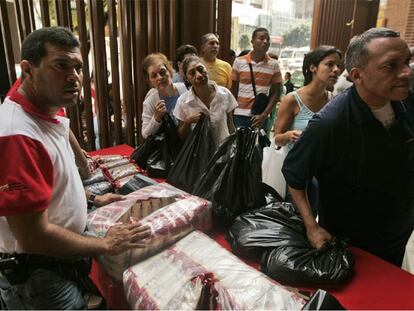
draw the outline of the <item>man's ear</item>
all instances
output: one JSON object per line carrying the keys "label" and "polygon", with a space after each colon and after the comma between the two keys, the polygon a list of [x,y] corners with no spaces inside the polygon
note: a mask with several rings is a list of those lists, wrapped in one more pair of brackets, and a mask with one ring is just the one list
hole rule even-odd
{"label": "man's ear", "polygon": [[22,69],[22,74],[26,77],[31,77],[32,75],[32,65],[29,61],[25,60],[22,60],[20,63],[21,71]]}
{"label": "man's ear", "polygon": [[362,74],[360,69],[358,68],[352,68],[350,72],[349,73],[348,78],[354,83],[357,85],[361,84],[362,82]]}

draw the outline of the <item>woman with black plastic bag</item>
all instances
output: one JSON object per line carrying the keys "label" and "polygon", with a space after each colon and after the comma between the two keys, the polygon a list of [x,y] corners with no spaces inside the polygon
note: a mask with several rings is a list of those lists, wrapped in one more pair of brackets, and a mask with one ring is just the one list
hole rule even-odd
{"label": "woman with black plastic bag", "polygon": [[210,117],[212,131],[214,143],[216,147],[228,136],[235,131],[232,115],[234,110],[237,106],[237,102],[229,90],[223,87],[219,86],[214,82],[208,79],[208,73],[206,68],[198,56],[191,56],[184,59],[183,66],[184,78],[193,86],[177,100],[177,104],[174,110],[174,115],[179,122],[179,134],[182,140],[185,140],[188,136],[193,124],[197,123],[200,118],[203,114]]}
{"label": "woman with black plastic bag", "polygon": [[173,83],[172,80],[173,70],[170,63],[165,55],[161,53],[154,53],[146,56],[142,62],[142,67],[145,78],[146,77],[148,84],[152,87],[148,92],[143,103],[142,124],[142,135],[145,139],[151,135],[155,134],[161,126],[163,116],[167,113],[172,114],[179,96],[188,90],[183,83]]}

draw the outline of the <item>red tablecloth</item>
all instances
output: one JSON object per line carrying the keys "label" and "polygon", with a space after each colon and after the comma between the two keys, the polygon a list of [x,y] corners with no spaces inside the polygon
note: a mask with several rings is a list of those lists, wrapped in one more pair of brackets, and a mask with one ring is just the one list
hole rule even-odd
{"label": "red tablecloth", "polygon": [[[324,288],[338,299],[343,306],[350,310],[365,309],[414,309],[414,275],[392,265],[385,261],[358,248],[351,248],[356,260],[354,277],[346,284],[337,288]],[[91,277],[99,289],[106,300],[109,308],[114,309],[127,309],[128,305],[125,300],[122,285],[122,283],[115,281],[109,277],[98,263],[94,261],[92,269]],[[134,150],[126,144],[89,153],[92,155],[116,154],[129,155]],[[225,239],[225,235],[221,232],[214,232],[209,235],[229,251],[230,247]],[[260,265],[254,261],[245,260],[246,263],[258,269]],[[313,288],[307,288],[311,291],[316,290]]]}

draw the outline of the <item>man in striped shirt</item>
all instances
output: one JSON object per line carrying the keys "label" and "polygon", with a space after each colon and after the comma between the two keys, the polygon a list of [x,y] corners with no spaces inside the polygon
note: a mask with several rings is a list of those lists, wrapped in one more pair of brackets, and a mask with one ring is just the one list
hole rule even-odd
{"label": "man in striped shirt", "polygon": [[[254,49],[244,56],[236,58],[232,70],[232,93],[237,98],[238,106],[235,110],[234,115],[234,120],[236,128],[243,126],[249,127],[250,126],[257,128],[266,128],[267,119],[273,108],[280,96],[280,86],[283,80],[281,74],[278,62],[270,57],[267,53],[270,45],[270,37],[267,28],[258,28],[253,31],[251,43]],[[252,82],[252,73],[251,75],[249,64],[251,64],[256,87],[256,94],[263,93],[271,97],[263,113],[255,115],[251,114],[252,105],[255,99]]]}

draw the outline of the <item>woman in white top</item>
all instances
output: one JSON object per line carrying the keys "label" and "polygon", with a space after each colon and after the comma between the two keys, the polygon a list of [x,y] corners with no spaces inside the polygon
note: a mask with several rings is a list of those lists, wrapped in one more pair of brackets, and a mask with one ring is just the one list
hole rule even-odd
{"label": "woman in white top", "polygon": [[172,114],[179,96],[188,90],[183,83],[173,83],[172,80],[173,70],[166,56],[161,53],[154,53],[148,55],[142,62],[142,66],[144,75],[147,79],[148,83],[152,87],[148,92],[143,103],[142,124],[142,135],[145,139],[149,136],[155,134],[161,125],[162,119],[165,114],[168,113]]}
{"label": "woman in white top", "polygon": [[213,81],[209,80],[207,69],[198,56],[188,56],[183,62],[183,68],[184,78],[191,84],[191,88],[178,99],[174,112],[174,116],[179,120],[179,134],[182,140],[186,139],[192,126],[199,121],[202,114],[209,115],[215,144],[217,146],[228,136],[235,131],[232,115],[234,110],[237,106],[237,102],[231,93],[227,88],[219,86]]}
{"label": "woman in white top", "polygon": [[321,46],[307,53],[303,62],[302,70],[305,79],[304,86],[296,91],[290,93],[283,97],[278,112],[275,124],[275,141],[276,145],[281,146],[287,145],[291,148],[302,132],[306,127],[310,119],[330,100],[331,94],[327,90],[332,89],[338,78],[340,71],[342,53],[334,47],[330,46]]}

